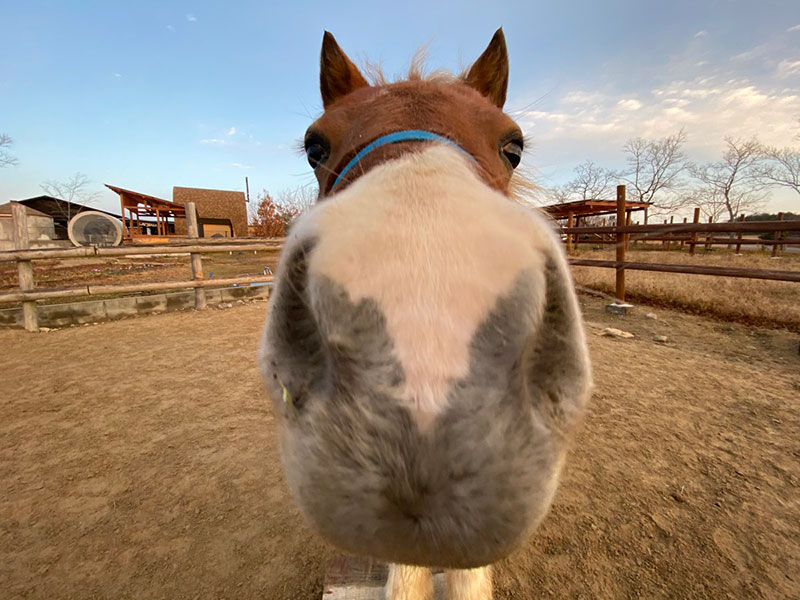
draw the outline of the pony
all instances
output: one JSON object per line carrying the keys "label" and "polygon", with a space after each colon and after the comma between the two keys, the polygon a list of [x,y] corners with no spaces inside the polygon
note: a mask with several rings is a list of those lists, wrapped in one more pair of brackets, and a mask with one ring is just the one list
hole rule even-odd
{"label": "pony", "polygon": [[523,543],[549,510],[570,442],[590,394],[590,366],[581,316],[561,243],[544,216],[514,200],[510,189],[526,143],[519,127],[504,111],[509,71],[506,41],[501,28],[475,63],[461,76],[439,74],[425,78],[414,68],[405,81],[370,83],[327,31],[322,37],[320,88],[324,112],[306,131],[303,146],[320,188],[318,202],[294,224],[285,242],[269,304],[260,353],[260,370],[279,418],[285,478],[305,520],[324,538],[341,550],[391,563],[385,593],[389,600],[422,600],[433,595],[431,567],[445,568],[450,599],[483,600],[492,597],[491,566]]}

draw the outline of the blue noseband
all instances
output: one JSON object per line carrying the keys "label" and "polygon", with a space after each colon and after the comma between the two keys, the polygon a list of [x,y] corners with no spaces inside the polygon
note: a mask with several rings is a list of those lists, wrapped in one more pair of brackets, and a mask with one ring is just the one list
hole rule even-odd
{"label": "blue noseband", "polygon": [[374,140],[357,153],[347,164],[339,174],[335,180],[331,188],[331,192],[335,189],[345,176],[360,160],[379,147],[390,144],[407,141],[431,141],[440,142],[455,148],[475,163],[475,158],[460,146],[451,140],[447,138],[429,131],[419,130],[404,130],[384,135]]}

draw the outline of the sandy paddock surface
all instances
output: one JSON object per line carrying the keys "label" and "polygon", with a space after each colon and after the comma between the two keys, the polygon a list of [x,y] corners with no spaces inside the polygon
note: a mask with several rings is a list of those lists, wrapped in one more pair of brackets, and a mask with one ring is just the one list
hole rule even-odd
{"label": "sandy paddock surface", "polygon": [[[0,591],[2,598],[320,598],[326,562],[336,553],[304,526],[286,491],[275,441],[275,420],[262,391],[255,364],[256,348],[266,304],[261,302],[225,310],[166,314],[37,334],[0,330],[3,363],[0,398]],[[797,335],[721,323],[659,309],[657,321],[644,318],[645,308],[626,318],[603,314],[601,299],[583,297],[597,384],[590,412],[573,451],[551,513],[533,540],[497,567],[496,598],[800,598],[800,361]],[[608,324],[637,334],[631,341],[600,337],[599,328]],[[666,346],[652,341],[654,333],[670,337]]]}

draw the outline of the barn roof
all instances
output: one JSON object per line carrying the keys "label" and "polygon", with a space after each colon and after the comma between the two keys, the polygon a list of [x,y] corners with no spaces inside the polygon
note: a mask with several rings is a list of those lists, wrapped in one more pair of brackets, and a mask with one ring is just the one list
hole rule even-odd
{"label": "barn roof", "polygon": [[44,195],[18,200],[19,203],[35,209],[57,220],[65,220],[74,215],[80,212],[88,210],[100,212],[119,219],[119,215],[98,208],[61,199],[53,196]]}
{"label": "barn roof", "polygon": [[[12,215],[12,204],[21,204],[16,201],[11,201],[0,205],[0,215]],[[51,218],[48,214],[22,204],[28,216],[44,217]]]}
{"label": "barn roof", "polygon": [[[617,206],[616,200],[588,199],[570,202],[560,203],[542,207],[542,209],[555,219],[567,218],[571,213],[574,217],[581,216],[593,216],[609,214],[616,214]],[[626,211],[633,211],[646,210],[651,204],[647,202],[626,202]]]}
{"label": "barn roof", "polygon": [[107,188],[122,196],[124,195],[130,198],[134,198],[138,200],[143,204],[163,208],[171,209],[181,213],[185,212],[182,205],[170,201],[139,192],[115,186],[109,184],[105,184]]}

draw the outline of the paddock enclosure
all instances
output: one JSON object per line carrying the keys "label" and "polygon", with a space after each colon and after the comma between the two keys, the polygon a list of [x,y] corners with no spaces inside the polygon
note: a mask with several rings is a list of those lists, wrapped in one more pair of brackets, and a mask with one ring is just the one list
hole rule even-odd
{"label": "paddock enclosure", "polygon": [[[162,314],[40,333],[0,329],[5,366],[0,387],[0,588],[3,598],[201,598],[320,599],[326,564],[338,554],[304,526],[283,481],[271,406],[264,395],[254,361],[267,303],[261,301],[230,308]],[[605,299],[581,296],[597,381],[588,416],[574,447],[552,511],[535,537],[496,568],[496,598],[800,598],[800,506],[798,495],[800,480],[800,373],[796,334],[717,322],[660,309],[655,320],[644,316],[652,309],[638,308],[626,318],[604,313]],[[599,335],[608,325],[636,334],[628,341]],[[654,343],[653,335],[666,335],[667,344]]]}

